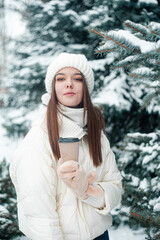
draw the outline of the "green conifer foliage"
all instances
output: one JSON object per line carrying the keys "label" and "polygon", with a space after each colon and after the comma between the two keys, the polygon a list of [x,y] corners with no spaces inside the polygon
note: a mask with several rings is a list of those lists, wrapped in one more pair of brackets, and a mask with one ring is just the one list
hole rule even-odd
{"label": "green conifer foliage", "polygon": [[13,238],[14,236],[18,236],[22,235],[18,228],[17,212],[16,199],[16,195],[14,187],[9,176],[9,165],[4,158],[3,160],[0,164],[0,239],[3,240],[7,240]]}
{"label": "green conifer foliage", "polygon": [[140,80],[147,90],[147,94],[143,100],[143,106],[145,106],[155,97],[157,96],[156,103],[159,103],[160,85],[160,32],[160,24],[158,23],[152,22],[146,26],[132,22],[128,20],[124,22],[124,26],[128,29],[126,30],[116,30],[110,31],[106,33],[102,31],[98,32],[95,30],[90,30],[93,32],[101,36],[103,39],[100,47],[98,48],[97,53],[109,54],[117,53],[118,57],[114,63],[113,69],[123,68],[130,78],[133,78],[134,81],[140,82]]}
{"label": "green conifer foliage", "polygon": [[[133,133],[127,134],[121,147],[122,151],[120,161],[122,168],[122,173],[124,176],[124,192],[123,197],[122,204],[126,208],[122,208],[121,215],[129,217],[129,224],[133,227],[137,227],[137,225],[144,227],[147,236],[146,240],[154,240],[159,239],[160,235],[160,131],[156,130],[158,131],[146,134],[138,133]],[[126,152],[124,155],[124,151]]]}
{"label": "green conifer foliage", "polygon": [[[155,240],[160,238],[160,184],[160,141],[159,122],[157,126],[148,125],[148,130],[146,134],[140,129],[141,132],[136,132],[136,127],[134,128],[118,144],[118,149],[121,149],[121,153],[117,150],[117,154],[121,167],[121,171],[124,178],[123,183],[124,189],[121,213],[123,221],[127,223],[129,219],[129,223],[132,228],[136,228],[139,226],[144,227],[147,236],[146,240]],[[156,22],[152,22],[147,25],[138,24],[128,20],[123,23],[126,30],[115,30],[107,32],[99,31],[93,29],[90,31],[102,36],[102,44],[97,50],[98,53],[102,53],[106,55],[116,55],[112,68],[114,72],[121,68],[128,74],[130,82],[132,82],[138,88],[143,88],[143,93],[141,101],[142,106],[146,108],[148,112],[156,112],[159,119],[160,113],[159,103],[160,95],[160,69],[159,65],[160,59],[160,24]]]}

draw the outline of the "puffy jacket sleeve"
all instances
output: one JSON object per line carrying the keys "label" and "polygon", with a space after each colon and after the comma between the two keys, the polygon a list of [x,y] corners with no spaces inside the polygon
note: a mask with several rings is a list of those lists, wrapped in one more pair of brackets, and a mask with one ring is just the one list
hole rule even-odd
{"label": "puffy jacket sleeve", "polygon": [[20,230],[28,237],[33,240],[62,240],[63,236],[61,228],[59,222],[59,218],[56,209],[56,191],[57,179],[56,172],[51,154],[48,151],[46,147],[46,139],[44,139],[44,133],[41,128],[36,126],[32,128],[25,138],[20,146],[15,153],[12,161],[10,165],[10,176],[13,183],[16,189],[17,197],[18,214],[19,226]]}
{"label": "puffy jacket sleeve", "polygon": [[101,170],[98,177],[97,182],[95,182],[95,186],[99,186],[103,189],[104,193],[102,197],[100,198],[89,197],[89,198],[85,200],[85,202],[95,207],[96,208],[95,210],[101,214],[105,215],[111,212],[111,210],[117,206],[120,202],[121,200],[122,188],[122,184],[121,182],[122,178],[117,166],[114,154],[111,149],[110,146],[109,142],[103,132],[102,134],[101,141],[102,147],[103,167],[100,168]]}

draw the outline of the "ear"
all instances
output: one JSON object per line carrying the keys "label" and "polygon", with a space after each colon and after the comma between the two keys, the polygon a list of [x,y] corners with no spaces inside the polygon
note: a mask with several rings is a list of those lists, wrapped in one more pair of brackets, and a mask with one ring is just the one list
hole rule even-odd
{"label": "ear", "polygon": [[89,185],[96,181],[97,177],[97,176],[96,172],[93,171],[89,173],[87,177],[88,179],[88,183]]}

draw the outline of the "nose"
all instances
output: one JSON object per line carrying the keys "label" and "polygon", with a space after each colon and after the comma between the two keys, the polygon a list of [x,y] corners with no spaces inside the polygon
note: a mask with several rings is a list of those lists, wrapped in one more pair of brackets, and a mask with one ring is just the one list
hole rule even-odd
{"label": "nose", "polygon": [[73,83],[72,79],[68,78],[66,82],[66,87],[69,88],[73,88]]}

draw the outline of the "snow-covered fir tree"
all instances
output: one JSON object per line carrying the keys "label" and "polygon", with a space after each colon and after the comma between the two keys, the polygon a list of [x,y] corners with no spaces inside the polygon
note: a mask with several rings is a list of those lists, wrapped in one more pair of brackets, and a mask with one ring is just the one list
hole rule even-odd
{"label": "snow-covered fir tree", "polygon": [[[149,125],[146,133],[138,132],[133,131],[127,134],[123,141],[119,142],[117,146],[123,151],[121,153],[117,150],[119,157],[119,163],[121,163],[121,171],[124,178],[124,191],[122,204],[126,207],[121,209],[121,214],[127,217],[125,220],[129,217],[130,222],[132,227],[139,225],[145,228],[147,240],[155,240],[160,238],[160,189],[159,185],[160,179],[160,134],[159,130],[160,124],[160,109],[159,105],[160,99],[160,46],[160,24],[156,22],[152,22],[147,25],[138,24],[128,20],[124,22],[125,30],[116,30],[107,32],[101,31],[99,32],[93,29],[91,31],[99,35],[103,38],[101,46],[97,50],[98,53],[110,54],[118,56],[113,63],[113,72],[120,68],[128,74],[130,82],[135,86],[135,90],[141,88],[142,94],[139,100],[143,108],[146,107],[148,112],[152,112],[157,113],[158,123],[154,122]],[[137,94],[136,90],[133,94]]]}
{"label": "snow-covered fir tree", "polygon": [[[112,145],[120,141],[126,133],[133,130],[136,125],[136,130],[141,131],[152,125],[152,131],[157,125],[158,117],[157,113],[150,113],[145,110],[137,115],[137,111],[142,93],[142,88],[132,92],[135,88],[129,81],[127,73],[123,70],[118,70],[113,73],[111,65],[117,57],[116,54],[106,58],[102,56],[98,57],[95,55],[92,49],[98,45],[98,41],[96,35],[90,34],[88,29],[95,28],[104,28],[108,30],[122,27],[123,21],[127,19],[144,23],[151,21],[157,21],[159,15],[159,11],[156,4],[130,0],[119,1],[115,0],[68,0],[62,1],[49,0],[45,1],[27,1],[19,2],[15,1],[15,7],[17,11],[21,12],[27,27],[25,33],[21,38],[15,40],[15,55],[10,66],[10,73],[3,85],[6,93],[1,100],[6,108],[6,110],[3,109],[6,121],[5,126],[8,133],[8,137],[21,135],[24,136],[30,127],[30,121],[34,118],[36,118],[38,105],[40,102],[41,96],[44,92],[44,80],[47,67],[53,57],[62,51],[66,51],[76,53],[84,53],[90,61],[95,73],[95,88],[92,97],[96,103],[104,104],[104,114],[106,122],[108,136]],[[115,223],[119,224],[122,221],[121,216],[115,216]],[[102,96],[106,90],[108,98],[100,100]],[[119,153],[116,147],[115,151],[119,157]],[[142,124],[146,120],[146,127]],[[17,214],[15,209],[14,214]],[[8,230],[6,228],[6,235]]]}
{"label": "snow-covered fir tree", "polygon": [[[74,0],[56,1],[51,0],[47,1],[24,1],[23,4],[18,5],[18,9],[22,14],[27,27],[21,39],[17,39],[15,47],[15,61],[11,64],[10,71],[9,80],[4,84],[5,90],[9,94],[5,94],[3,99],[4,104],[7,108],[7,112],[6,127],[10,135],[25,134],[28,130],[30,124],[29,119],[32,117],[27,113],[36,109],[41,100],[41,96],[44,91],[44,80],[47,67],[53,57],[60,52],[65,51],[77,53],[84,53],[91,62],[91,64],[95,71],[95,87],[93,97],[104,88],[104,80],[105,76],[110,75],[110,68],[113,58],[108,59],[102,58],[94,60],[95,58],[92,48],[97,45],[96,37],[88,32],[88,29],[94,27],[94,28],[105,27],[107,29],[113,29],[122,26],[122,22],[127,18],[127,14],[130,14],[130,19],[145,22],[147,18],[153,20],[158,17],[157,4],[136,3],[133,1],[92,0],[88,1],[82,0]],[[118,72],[115,76],[111,75],[110,78],[119,78],[120,85],[125,87],[116,94],[115,99],[120,98],[123,102],[118,106],[127,108],[130,104],[127,98],[127,93],[130,88],[127,83],[127,79],[124,73]],[[111,91],[117,93],[117,86],[111,85]],[[15,110],[13,114],[13,109]]]}
{"label": "snow-covered fir tree", "polygon": [[13,185],[9,176],[9,165],[5,159],[2,159],[4,160],[0,162],[0,240],[7,240],[13,238],[13,237],[18,235],[22,235],[18,228],[17,213],[16,207],[17,208],[15,196],[15,190]]}
{"label": "snow-covered fir tree", "polygon": [[127,207],[124,213],[122,207],[122,215],[127,216],[129,215],[130,220],[130,224],[132,227],[137,226],[137,222],[141,226],[145,228],[146,236],[147,234],[146,240],[154,240],[159,239],[160,235],[160,170],[160,131],[156,131],[151,133],[133,133],[127,134],[125,140],[121,146],[122,152],[120,155],[120,161],[123,167],[122,173],[125,177],[124,182],[124,186],[123,205]]}

